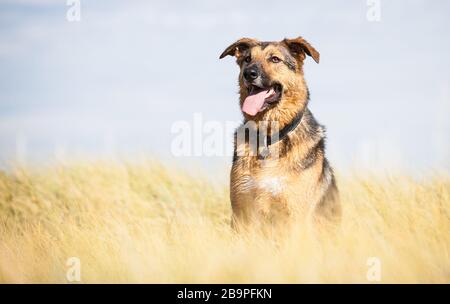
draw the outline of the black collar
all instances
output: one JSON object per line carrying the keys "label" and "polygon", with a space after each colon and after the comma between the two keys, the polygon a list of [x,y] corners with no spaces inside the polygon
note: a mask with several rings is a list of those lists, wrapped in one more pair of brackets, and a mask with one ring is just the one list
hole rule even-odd
{"label": "black collar", "polygon": [[287,124],[284,128],[279,131],[278,133],[272,134],[272,136],[267,136],[266,139],[267,146],[269,146],[283,140],[291,131],[295,130],[300,123],[302,119],[303,115],[303,111],[299,111],[291,122]]}
{"label": "black collar", "polygon": [[[286,138],[289,133],[297,128],[301,121],[303,116],[304,111],[299,111],[290,123],[289,123],[282,129],[277,133],[273,134],[270,136],[268,135],[264,138],[265,142],[261,144],[258,139],[258,159],[264,159],[268,157],[270,153],[269,146],[281,141]],[[257,138],[260,139],[259,133],[259,129],[257,132]]]}

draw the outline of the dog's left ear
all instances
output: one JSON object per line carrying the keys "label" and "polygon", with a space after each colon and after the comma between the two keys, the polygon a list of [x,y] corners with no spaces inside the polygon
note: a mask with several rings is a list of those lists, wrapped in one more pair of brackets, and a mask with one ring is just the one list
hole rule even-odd
{"label": "dog's left ear", "polygon": [[256,45],[257,44],[257,40],[248,38],[242,38],[237,41],[226,48],[224,52],[220,55],[219,59],[221,59],[229,55],[231,56],[240,57],[243,52]]}
{"label": "dog's left ear", "polygon": [[300,59],[303,60],[305,59],[305,54],[308,55],[313,58],[316,63],[319,63],[320,59],[320,55],[318,51],[310,44],[304,39],[301,37],[297,37],[299,38],[291,39],[284,39],[282,42],[287,46],[290,51],[295,57]]}

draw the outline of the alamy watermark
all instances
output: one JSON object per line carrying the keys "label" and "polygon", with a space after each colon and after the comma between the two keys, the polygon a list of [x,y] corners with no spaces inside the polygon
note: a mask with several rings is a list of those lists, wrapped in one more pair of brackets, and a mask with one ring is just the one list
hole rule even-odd
{"label": "alamy watermark", "polygon": [[79,0],[67,0],[65,4],[69,7],[67,11],[66,16],[67,21],[72,22],[80,22],[81,20],[81,1]]}
{"label": "alamy watermark", "polygon": [[81,262],[79,258],[77,257],[69,257],[66,262],[66,266],[68,267],[66,271],[66,280],[71,283],[80,282],[81,282]]}
{"label": "alamy watermark", "polygon": [[367,10],[366,17],[369,22],[380,22],[381,20],[381,0],[367,0],[366,5],[367,3]]}
{"label": "alamy watermark", "polygon": [[[171,144],[171,151],[172,155],[177,157],[186,156],[232,156],[234,143],[236,146],[236,156],[267,156],[269,152],[272,158],[276,158],[280,154],[277,148],[270,145],[279,141],[279,124],[275,121],[247,121],[241,124],[231,121],[222,122],[218,121],[204,121],[203,117],[201,113],[195,113],[192,122],[184,121],[177,121],[172,124],[171,131],[173,136]],[[229,135],[234,133],[234,140]]]}
{"label": "alamy watermark", "polygon": [[367,260],[366,264],[368,268],[366,275],[366,279],[370,282],[380,282],[381,280],[381,260],[377,257],[369,257]]}

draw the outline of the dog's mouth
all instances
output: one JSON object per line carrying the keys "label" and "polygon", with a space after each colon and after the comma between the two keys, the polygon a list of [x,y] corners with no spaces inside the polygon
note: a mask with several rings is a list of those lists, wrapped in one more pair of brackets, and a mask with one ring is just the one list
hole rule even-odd
{"label": "dog's mouth", "polygon": [[251,116],[255,116],[256,114],[265,110],[277,102],[281,99],[282,91],[282,87],[280,83],[275,83],[269,87],[263,88],[253,85],[248,85],[248,95],[245,99],[242,107],[242,111]]}

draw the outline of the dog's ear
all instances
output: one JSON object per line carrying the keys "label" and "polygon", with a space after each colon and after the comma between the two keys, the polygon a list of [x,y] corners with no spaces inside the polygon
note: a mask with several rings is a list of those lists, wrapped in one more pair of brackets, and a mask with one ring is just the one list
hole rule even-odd
{"label": "dog's ear", "polygon": [[287,46],[290,51],[295,57],[301,59],[302,61],[306,58],[305,54],[308,55],[313,58],[316,63],[319,63],[320,59],[320,55],[318,51],[310,44],[304,39],[301,37],[297,37],[299,38],[291,39],[284,39],[282,42]]}
{"label": "dog's ear", "polygon": [[256,45],[257,45],[257,40],[248,38],[242,38],[237,41],[226,48],[224,52],[220,55],[219,59],[221,59],[229,55],[234,56],[238,58],[243,52]]}

